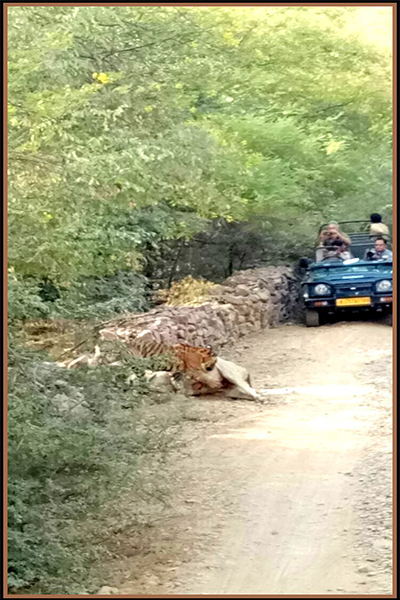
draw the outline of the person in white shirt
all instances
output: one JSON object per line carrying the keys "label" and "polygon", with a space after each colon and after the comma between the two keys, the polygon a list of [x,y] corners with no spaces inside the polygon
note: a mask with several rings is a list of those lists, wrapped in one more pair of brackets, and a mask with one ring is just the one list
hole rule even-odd
{"label": "person in white shirt", "polygon": [[393,255],[391,251],[387,249],[387,244],[386,240],[381,237],[375,240],[374,249],[367,250],[365,254],[365,259],[370,260],[387,260],[391,261],[393,259]]}

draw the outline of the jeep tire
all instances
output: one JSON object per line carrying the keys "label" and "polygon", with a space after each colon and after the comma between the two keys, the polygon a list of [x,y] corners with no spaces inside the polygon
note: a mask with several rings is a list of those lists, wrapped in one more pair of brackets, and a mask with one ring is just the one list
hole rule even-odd
{"label": "jeep tire", "polygon": [[307,327],[316,327],[320,325],[320,315],[318,311],[314,310],[306,309],[305,314],[305,323]]}

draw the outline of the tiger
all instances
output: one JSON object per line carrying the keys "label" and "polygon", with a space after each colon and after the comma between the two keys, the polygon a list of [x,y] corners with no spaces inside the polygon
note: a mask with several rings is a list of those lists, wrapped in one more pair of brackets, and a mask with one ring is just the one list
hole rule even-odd
{"label": "tiger", "polygon": [[171,365],[169,369],[176,378],[179,378],[179,374],[187,373],[192,374],[206,373],[212,371],[217,361],[217,357],[210,346],[204,347],[198,347],[183,343],[169,345],[153,340],[143,340],[137,338],[128,340],[129,348],[133,355],[145,358],[166,354],[171,357]]}

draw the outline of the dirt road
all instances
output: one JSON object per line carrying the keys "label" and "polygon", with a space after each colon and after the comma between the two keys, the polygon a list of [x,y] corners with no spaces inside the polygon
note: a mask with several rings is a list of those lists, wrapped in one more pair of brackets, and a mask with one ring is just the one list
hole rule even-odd
{"label": "dirt road", "polygon": [[251,371],[254,386],[262,396],[263,404],[241,401],[193,400],[192,421],[185,426],[186,445],[170,461],[170,484],[174,492],[174,500],[160,526],[153,532],[154,540],[151,552],[147,556],[129,560],[121,569],[117,583],[121,594],[334,594],[392,594],[391,462],[392,458],[391,327],[379,323],[347,322],[312,329],[291,325],[265,331],[241,342],[223,357],[234,359]]}

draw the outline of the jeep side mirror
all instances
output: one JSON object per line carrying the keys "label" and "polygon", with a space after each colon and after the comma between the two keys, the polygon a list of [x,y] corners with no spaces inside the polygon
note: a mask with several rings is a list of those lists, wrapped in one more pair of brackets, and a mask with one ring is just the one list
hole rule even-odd
{"label": "jeep side mirror", "polygon": [[305,258],[300,258],[298,264],[299,269],[305,270],[308,269],[310,263],[309,259]]}

